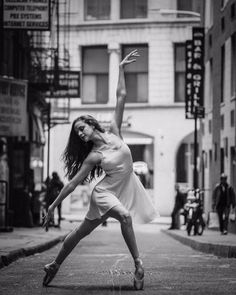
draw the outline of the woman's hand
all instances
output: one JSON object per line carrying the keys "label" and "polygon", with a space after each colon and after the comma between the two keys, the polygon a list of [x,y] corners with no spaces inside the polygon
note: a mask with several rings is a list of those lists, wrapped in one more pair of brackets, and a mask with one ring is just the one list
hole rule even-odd
{"label": "woman's hand", "polygon": [[124,66],[131,63],[136,61],[136,58],[133,57],[138,57],[140,56],[137,49],[136,49],[132,51],[127,55],[126,54],[125,58],[121,61],[120,66]]}
{"label": "woman's hand", "polygon": [[44,229],[45,227],[46,231],[48,230],[49,222],[52,220],[53,216],[54,209],[50,206],[49,206],[47,214],[44,216],[43,227]]}

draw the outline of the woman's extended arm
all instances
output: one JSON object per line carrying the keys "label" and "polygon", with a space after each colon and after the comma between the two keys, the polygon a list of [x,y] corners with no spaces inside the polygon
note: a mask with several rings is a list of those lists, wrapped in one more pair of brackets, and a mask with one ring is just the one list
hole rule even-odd
{"label": "woman's extended arm", "polygon": [[111,123],[110,131],[118,136],[121,136],[120,131],[123,118],[123,114],[124,110],[126,95],[126,90],[124,72],[124,68],[126,65],[136,61],[136,57],[140,56],[139,55],[137,50],[134,50],[128,54],[121,62],[119,66],[119,72],[118,83],[116,92],[117,100],[114,114]]}
{"label": "woman's extended arm", "polygon": [[78,185],[85,179],[94,166],[100,162],[100,155],[97,153],[90,153],[83,163],[81,168],[77,173],[69,182],[69,183],[65,185],[54,202],[49,206],[47,214],[44,220],[43,227],[47,227],[48,224],[53,215],[53,212],[58,205],[71,193],[74,191],[77,186]]}

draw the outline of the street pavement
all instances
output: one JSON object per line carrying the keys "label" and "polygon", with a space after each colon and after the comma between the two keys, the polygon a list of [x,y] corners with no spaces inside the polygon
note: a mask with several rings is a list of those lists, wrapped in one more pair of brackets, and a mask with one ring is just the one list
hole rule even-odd
{"label": "street pavement", "polygon": [[[61,247],[61,242],[46,251],[18,259],[0,270],[0,295],[19,295],[56,294],[71,295],[79,294],[114,295],[126,294],[163,295],[182,294],[187,295],[214,294],[235,294],[236,282],[236,259],[230,259],[200,252],[173,239],[169,234],[180,232],[183,237],[187,235],[185,231],[166,231],[169,226],[162,221],[142,226],[135,225],[135,231],[138,244],[145,268],[145,288],[142,292],[133,290],[133,275],[134,267],[131,257],[120,232],[120,228],[117,222],[109,222],[107,227],[99,226],[94,232],[79,243],[62,265],[56,277],[47,288],[42,287],[42,279],[44,275],[43,266],[53,260]],[[60,232],[60,236],[78,225],[78,222],[63,221],[61,230],[52,228],[47,233],[40,229],[33,234],[34,228],[29,245],[31,248],[36,235],[40,235],[41,244],[49,240],[50,233],[54,239]],[[218,232],[214,231],[214,235],[221,240],[227,239],[232,235],[220,236]],[[196,237],[206,240],[210,231],[206,231],[202,237]],[[211,235],[211,242],[213,242],[213,235]],[[21,248],[24,248],[22,240]]]}
{"label": "street pavement", "polygon": [[[13,232],[0,232],[0,268],[8,265],[17,259],[38,253],[46,250],[61,242],[72,229],[82,221],[85,215],[85,211],[82,209],[73,214],[64,215],[64,220],[62,221],[61,228],[50,227],[48,233],[42,227],[24,228],[14,228]],[[184,244],[189,246],[199,251],[212,254],[223,257],[236,258],[236,234],[220,235],[219,231],[215,230],[205,230],[202,236],[188,236],[186,231],[185,231],[183,226],[181,230],[168,230],[170,219],[169,217],[158,217],[152,224],[162,224],[162,232],[168,235]],[[117,222],[113,219],[109,219],[109,222]]]}

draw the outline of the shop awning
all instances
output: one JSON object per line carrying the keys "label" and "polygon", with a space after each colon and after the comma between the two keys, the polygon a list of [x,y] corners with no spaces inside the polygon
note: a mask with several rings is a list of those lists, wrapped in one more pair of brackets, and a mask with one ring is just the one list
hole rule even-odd
{"label": "shop awning", "polygon": [[138,132],[126,131],[122,131],[122,135],[124,140],[126,144],[131,145],[149,145],[153,144],[154,139],[153,138],[153,137],[143,133]]}

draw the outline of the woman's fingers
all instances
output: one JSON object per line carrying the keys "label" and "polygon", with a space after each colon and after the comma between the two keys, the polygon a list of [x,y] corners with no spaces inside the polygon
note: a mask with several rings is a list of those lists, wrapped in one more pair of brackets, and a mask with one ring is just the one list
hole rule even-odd
{"label": "woman's fingers", "polygon": [[138,56],[136,57],[140,56],[137,49],[134,50],[129,53],[129,56]]}
{"label": "woman's fingers", "polygon": [[47,227],[48,224],[51,218],[52,217],[48,214],[44,216],[43,227]]}
{"label": "woman's fingers", "polygon": [[132,58],[134,57],[138,57],[140,56],[137,49],[136,49],[132,51],[125,57],[124,61],[127,63],[131,63],[137,60],[135,59],[137,58]]}
{"label": "woman's fingers", "polygon": [[134,57],[138,57],[140,56],[137,49],[136,49],[132,51],[127,55],[125,57],[121,62],[121,65],[126,66],[124,65],[128,64],[132,63],[136,61],[136,58]]}

